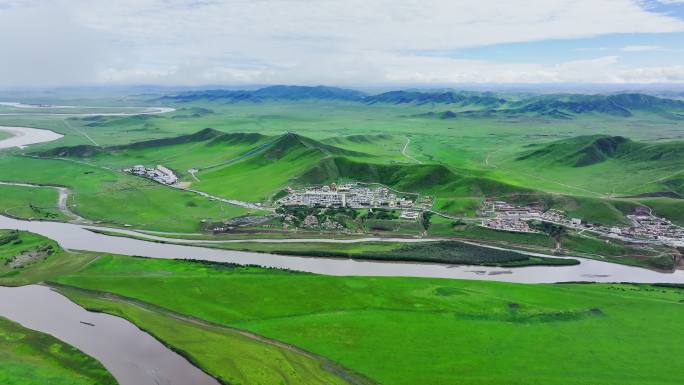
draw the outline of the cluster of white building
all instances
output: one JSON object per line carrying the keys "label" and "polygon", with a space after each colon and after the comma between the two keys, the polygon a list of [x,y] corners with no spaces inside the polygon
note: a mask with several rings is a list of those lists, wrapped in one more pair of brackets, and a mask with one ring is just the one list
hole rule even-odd
{"label": "cluster of white building", "polygon": [[535,205],[527,206],[518,206],[502,201],[486,200],[478,211],[479,216],[484,217],[481,222],[481,226],[493,229],[518,232],[535,233],[539,231],[531,229],[528,223],[529,220],[542,219],[543,213],[540,207]]}
{"label": "cluster of white building", "polygon": [[684,228],[675,225],[670,221],[664,218],[658,217],[651,214],[640,214],[638,215],[627,215],[631,222],[630,226],[614,226],[609,229],[610,232],[625,238],[640,240],[657,240],[665,243],[672,244],[684,245]]}
{"label": "cluster of white building", "polygon": [[527,221],[519,219],[495,218],[490,219],[482,219],[481,226],[497,230],[511,231],[518,232],[533,233],[537,233],[538,231],[531,229]]}
{"label": "cluster of white building", "polygon": [[631,220],[630,225],[614,226],[596,225],[584,222],[578,218],[569,218],[562,211],[551,209],[543,211],[539,205],[518,206],[502,201],[486,200],[478,211],[478,215],[482,217],[481,225],[492,229],[509,231],[526,232],[538,232],[530,228],[528,221],[533,220],[540,220],[563,225],[567,227],[583,230],[588,230],[603,236],[615,237],[628,241],[652,241],[679,246],[684,245],[684,228],[675,225],[669,220],[647,213],[626,216]]}
{"label": "cluster of white building", "polygon": [[300,205],[312,207],[337,207],[360,208],[373,208],[386,207],[409,208],[414,206],[414,202],[410,200],[398,196],[385,187],[371,188],[355,184],[347,184],[339,185],[333,184],[317,187],[311,187],[307,188],[302,191],[298,191],[288,188],[288,195],[276,202],[281,205]]}
{"label": "cluster of white building", "polygon": [[175,184],[178,180],[178,177],[169,169],[161,165],[157,165],[156,168],[147,168],[142,165],[137,165],[130,168],[124,169],[123,171],[131,174],[136,175],[150,179],[162,184],[171,185]]}

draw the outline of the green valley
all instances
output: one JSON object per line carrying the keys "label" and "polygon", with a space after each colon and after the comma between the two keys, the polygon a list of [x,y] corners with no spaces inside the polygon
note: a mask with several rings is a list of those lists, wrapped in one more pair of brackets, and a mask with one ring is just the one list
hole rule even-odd
{"label": "green valley", "polygon": [[[46,285],[86,309],[124,318],[206,374],[208,383],[235,384],[609,384],[673,384],[681,375],[669,360],[681,350],[677,335],[683,290],[667,283],[681,281],[684,230],[682,101],[642,94],[585,95],[460,91],[392,91],[372,94],[330,87],[273,86],[254,90],[205,90],[126,95],[127,106],[160,113],[130,115],[90,114],[84,105],[70,115],[0,115],[0,124],[51,129],[64,137],[0,151],[0,208],[6,231],[0,232],[0,286]],[[72,360],[89,360],[63,340],[59,360],[48,357],[49,367],[26,356],[13,356],[17,368],[44,365],[40,372],[76,376],[84,383],[106,372],[93,363],[73,370]],[[40,333],[26,330],[24,338],[13,340],[13,351],[45,353]],[[0,331],[12,336],[20,326],[1,320]],[[121,100],[105,95],[96,104],[116,106]],[[0,378],[18,378],[17,371],[0,367]],[[662,285],[614,283],[633,279]],[[73,101],[56,99],[50,104],[71,105]],[[31,229],[55,239],[13,229]],[[234,257],[242,264],[216,262]],[[179,249],[173,259],[161,252]],[[505,282],[572,282],[551,284]]]}

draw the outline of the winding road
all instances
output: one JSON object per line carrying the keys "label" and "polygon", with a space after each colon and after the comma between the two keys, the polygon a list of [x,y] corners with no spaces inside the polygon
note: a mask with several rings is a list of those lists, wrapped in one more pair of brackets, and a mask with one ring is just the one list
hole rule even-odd
{"label": "winding road", "polygon": [[406,140],[407,140],[401,152],[403,156],[417,163],[418,164],[422,164],[422,162],[414,157],[410,155],[407,154],[407,150],[410,143],[410,139],[407,135]]}

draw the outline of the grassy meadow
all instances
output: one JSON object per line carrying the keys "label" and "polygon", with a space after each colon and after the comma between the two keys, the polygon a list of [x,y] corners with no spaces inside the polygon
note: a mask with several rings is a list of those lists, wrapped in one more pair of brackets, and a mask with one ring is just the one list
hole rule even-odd
{"label": "grassy meadow", "polygon": [[58,209],[58,194],[57,190],[50,188],[39,188],[5,185],[0,184],[0,196],[3,196],[0,200],[0,211],[3,215],[7,215],[18,218],[27,219],[58,220],[66,220],[71,219]]}
{"label": "grassy meadow", "polygon": [[[639,111],[628,117],[594,113],[578,114],[567,120],[531,114],[481,116],[458,113],[447,119],[438,114],[450,108],[459,113],[465,108],[437,103],[375,104],[329,100],[268,100],[261,102],[227,102],[206,100],[179,102],[167,99],[162,102],[150,95],[129,97],[126,102],[141,105],[162,104],[175,107],[176,111],[160,115],[71,117],[63,116],[1,116],[0,123],[50,128],[65,135],[62,139],[21,149],[5,150],[0,155],[0,180],[67,186],[73,191],[69,199],[70,210],[91,221],[148,230],[194,233],[203,230],[203,222],[216,223],[245,215],[264,215],[266,211],[245,209],[178,190],[123,173],[122,169],[139,163],[152,168],[161,163],[178,173],[184,186],[224,198],[271,204],[287,186],[299,187],[324,183],[354,181],[384,184],[395,189],[434,198],[433,209],[452,218],[473,219],[484,198],[497,198],[522,204],[537,202],[588,222],[610,225],[628,225],[627,215],[645,207],[684,226],[684,178],[681,174],[684,128],[679,121],[658,113]],[[10,194],[0,194],[0,207],[17,217],[66,220],[47,205],[48,197],[32,197],[17,189]],[[370,220],[347,231],[371,234],[421,235],[422,226]],[[435,218],[429,235],[472,238],[487,231],[459,231],[453,220]],[[609,248],[584,240],[568,240],[566,250],[617,260]],[[538,240],[518,236],[516,247],[538,247]],[[87,103],[120,106],[122,100],[99,97]],[[261,235],[281,236],[288,232],[271,229],[249,229]],[[53,102],[53,104],[76,104],[79,100]]]}
{"label": "grassy meadow", "polygon": [[[139,228],[172,231],[198,231],[201,219],[226,219],[246,214],[249,210],[215,201],[211,201],[192,193],[175,190],[147,180],[108,169],[66,160],[41,159],[17,156],[0,156],[0,181],[17,181],[49,185],[65,186],[72,190],[68,203],[70,210],[86,218],[117,226],[131,225]],[[14,207],[12,200],[21,199],[21,195],[7,199],[0,198],[1,206]]]}
{"label": "grassy meadow", "polygon": [[[231,205],[123,173],[123,167],[167,165],[179,175],[183,185],[225,198],[270,204],[286,187],[345,181],[380,183],[400,191],[433,197],[435,214],[429,222],[395,222],[379,217],[357,222],[345,232],[288,231],[283,226],[246,228],[227,235],[201,234],[199,238],[292,237],[349,237],[367,234],[445,237],[450,241],[415,244],[368,242],[351,244],[239,242],[211,247],[311,256],[514,266],[559,262],[507,252],[492,252],[457,241],[475,241],[501,247],[580,256],[662,270],[677,268],[673,249],[637,246],[570,232],[555,239],[546,234],[494,231],[475,225],[475,212],[485,198],[497,198],[523,204],[537,202],[587,221],[611,225],[628,224],[626,215],[645,207],[684,226],[684,124],[661,111],[638,111],[626,117],[592,112],[560,118],[542,114],[464,114],[466,108],[434,103],[396,104],[322,100],[239,102],[158,100],[156,95],[80,97],[71,100],[43,99],[34,102],[96,106],[155,105],[175,106],[176,111],[160,115],[116,116],[0,116],[0,124],[44,128],[66,135],[58,141],[0,151],[0,181],[68,187],[68,209],[92,222],[152,231],[197,233],[205,223],[268,213]],[[63,250],[53,241],[31,233],[0,230],[0,286],[46,283],[88,309],[124,317],[185,356],[202,369],[229,384],[544,385],[679,385],[684,371],[677,361],[684,353],[681,325],[684,321],[684,291],[681,287],[622,284],[530,284],[415,278],[326,276],[250,266],[175,260],[159,260]],[[44,384],[115,384],[100,364],[65,344],[0,318],[0,383],[4,385]],[[68,220],[57,208],[56,190],[0,185],[0,212],[20,218]],[[112,112],[118,109],[81,108],[72,112]]]}
{"label": "grassy meadow", "polygon": [[[425,112],[445,110],[445,106],[433,104],[418,105],[366,104],[350,102],[314,101],[284,101],[225,103],[206,101],[173,104],[178,111],[161,115],[90,117],[0,116],[0,123],[45,127],[66,135],[61,140],[35,146],[36,150],[75,145],[94,145],[88,137],[103,146],[122,145],[135,142],[192,134],[209,127],[227,133],[252,133],[271,137],[292,132],[347,150],[371,155],[351,157],[358,161],[386,164],[442,164],[457,173],[465,172],[522,188],[573,196],[603,199],[611,203],[613,198],[660,190],[664,187],[660,179],[678,175],[675,162],[666,167],[642,162],[631,165],[613,159],[588,167],[570,167],[515,160],[523,153],[556,141],[584,135],[621,135],[636,141],[656,143],[683,137],[684,129],[679,123],[656,115],[638,114],[629,118],[587,114],[569,120],[522,116],[508,117],[442,119],[421,117]],[[180,173],[185,181],[196,183],[195,187],[236,199],[258,200],[267,198],[319,161],[322,156],[293,152],[290,156],[265,168],[259,161],[238,162],[199,173],[199,183],[186,173],[189,168],[201,168],[232,160],[264,142],[257,140],[252,143],[190,143],[154,148],[140,148],[84,159],[86,162],[117,169],[139,163],[150,165],[165,163]],[[473,212],[472,205],[452,199],[476,199],[482,196],[472,193],[440,196],[439,207],[450,212],[467,215]],[[659,212],[678,220],[681,202],[673,200]],[[622,215],[614,213],[586,218],[620,222]],[[635,199],[632,204],[647,204],[647,201]],[[151,102],[138,100],[143,105]]]}
{"label": "grassy meadow", "polygon": [[[320,161],[323,155],[292,153],[287,157],[266,167],[261,160],[250,159],[199,172],[200,183],[187,173],[188,168],[201,168],[233,160],[272,137],[292,132],[359,154],[350,158],[360,162],[387,164],[442,164],[458,174],[480,177],[525,189],[565,195],[574,200],[598,199],[611,206],[616,200],[636,205],[648,205],[648,200],[625,197],[666,188],[662,180],[678,176],[677,163],[638,162],[626,163],[616,158],[587,167],[569,167],[563,164],[517,161],[520,155],[553,142],[579,136],[606,135],[621,135],[636,141],[655,144],[682,137],[684,130],[678,122],[642,113],[629,118],[586,114],[569,120],[527,117],[508,117],[443,119],[418,117],[422,113],[444,109],[441,105],[398,105],[385,104],[367,105],[349,102],[321,101],[275,102],[256,103],[233,103],[203,102],[176,103],[177,111],[162,115],[87,118],[1,117],[0,122],[30,121],[35,125],[53,129],[67,135],[58,141],[34,146],[38,150],[58,146],[93,145],[80,131],[101,145],[108,146],[192,134],[209,127],[227,133],[251,133],[265,136],[252,142],[189,143],[157,148],[138,148],[82,160],[89,163],[118,169],[138,163],[153,165],[157,163],[168,164],[196,187],[229,198],[252,200],[266,199]],[[483,195],[459,191],[438,196],[438,207],[448,212],[472,216],[474,203]],[[593,209],[573,212],[590,220],[602,220],[612,223],[624,221],[623,213],[615,211],[595,214]],[[680,212],[682,203],[675,199],[660,207],[659,214],[681,222]],[[574,203],[564,204],[562,199],[558,207],[572,210]]]}
{"label": "grassy meadow", "polygon": [[[0,285],[49,281],[63,293],[84,307],[125,317],[190,358],[195,364],[230,383],[284,383],[479,384],[676,384],[683,373],[670,359],[684,353],[684,346],[678,338],[684,292],[681,288],[623,284],[554,284],[538,285],[459,280],[377,277],[336,277],[236,265],[62,252],[58,247],[52,257],[18,270],[15,275],[0,274]],[[22,243],[5,242],[0,248],[6,260],[20,251],[53,243],[35,234],[7,232],[2,235],[18,235]]]}

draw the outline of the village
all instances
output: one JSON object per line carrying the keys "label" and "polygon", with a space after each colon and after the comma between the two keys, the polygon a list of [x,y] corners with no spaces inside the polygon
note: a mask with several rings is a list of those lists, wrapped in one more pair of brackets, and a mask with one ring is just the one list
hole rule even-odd
{"label": "village", "polygon": [[616,238],[626,241],[637,242],[659,243],[677,246],[684,244],[684,228],[675,225],[667,219],[655,216],[648,210],[638,210],[635,214],[626,216],[630,221],[630,225],[618,225],[610,226],[587,223],[578,218],[569,218],[561,211],[553,209],[543,210],[539,204],[533,204],[525,206],[519,206],[503,201],[498,201],[487,199],[476,213],[481,219],[481,226],[497,230],[530,233],[539,233],[539,231],[530,227],[530,222],[535,220],[549,222],[562,225],[573,229],[590,231],[602,236]]}
{"label": "village", "polygon": [[417,220],[424,209],[429,209],[431,202],[430,198],[423,198],[418,204],[413,200],[401,197],[386,187],[379,187],[373,188],[357,183],[339,184],[333,183],[329,185],[308,187],[298,191],[291,188],[287,188],[287,195],[275,202],[279,205],[290,206],[300,206],[330,208],[350,208],[354,209],[371,208],[391,208],[402,209],[400,219]]}
{"label": "village", "polygon": [[124,169],[124,172],[150,179],[159,183],[167,185],[175,185],[178,181],[178,177],[169,169],[161,165],[157,165],[156,168],[147,168],[142,165],[137,165],[130,168]]}

